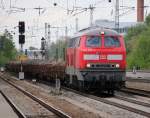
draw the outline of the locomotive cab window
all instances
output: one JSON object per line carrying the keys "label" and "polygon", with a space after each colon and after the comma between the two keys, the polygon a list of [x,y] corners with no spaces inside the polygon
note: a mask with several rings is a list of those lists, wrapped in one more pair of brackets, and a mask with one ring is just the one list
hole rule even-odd
{"label": "locomotive cab window", "polygon": [[86,40],[86,46],[89,47],[97,47],[101,46],[101,40],[100,36],[90,36],[92,37],[88,37]]}
{"label": "locomotive cab window", "polygon": [[120,42],[118,38],[119,37],[110,36],[106,36],[104,40],[104,43],[105,47],[120,47]]}

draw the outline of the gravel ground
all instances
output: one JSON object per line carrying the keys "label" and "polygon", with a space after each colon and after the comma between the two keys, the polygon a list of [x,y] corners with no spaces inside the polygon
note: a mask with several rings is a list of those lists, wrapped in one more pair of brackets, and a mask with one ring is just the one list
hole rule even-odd
{"label": "gravel ground", "polygon": [[14,111],[10,105],[2,94],[0,92],[0,117],[3,118],[20,118],[18,116]]}
{"label": "gravel ground", "polygon": [[141,90],[148,91],[150,92],[150,83],[138,82],[126,81],[126,87],[129,88],[137,89]]}
{"label": "gravel ground", "polygon": [[[121,109],[114,106],[109,105],[95,100],[87,98],[77,94],[63,90],[61,91],[61,95],[54,95],[54,88],[43,84],[35,83],[37,84],[32,84],[28,82],[24,81],[19,81],[13,80],[14,82],[19,84],[20,86],[24,87],[29,90],[34,90],[34,94],[38,94],[43,98],[44,96],[44,100],[48,101],[51,104],[55,105],[59,108],[65,110],[63,111],[67,111],[69,107],[69,109],[71,113],[72,109],[75,111],[73,112],[77,114],[76,115],[72,114],[72,113],[68,115],[71,115],[73,117],[83,117],[92,118],[96,117],[111,118],[146,118],[146,117],[136,114],[132,112],[130,112],[126,110]],[[72,106],[73,104],[76,108],[72,108]],[[80,111],[77,110],[77,108],[78,106],[78,108]],[[97,115],[92,115],[95,114]],[[26,87],[27,86],[29,87]],[[56,100],[53,100],[54,99]],[[68,105],[69,104],[71,105]]]}
{"label": "gravel ground", "polygon": [[126,76],[134,79],[134,78],[141,79],[141,78],[144,79],[144,78],[150,80],[150,72],[136,72],[135,74],[132,72],[126,72]]}
{"label": "gravel ground", "polygon": [[114,106],[109,105],[101,102],[99,102],[95,100],[90,99],[76,94],[71,92],[64,92],[65,99],[69,99],[67,100],[71,99],[72,102],[74,100],[75,102],[73,103],[78,103],[79,105],[83,104],[88,107],[93,109],[99,112],[103,115],[104,118],[144,118],[144,117],[134,113],[130,112],[126,110],[121,109]]}
{"label": "gravel ground", "polygon": [[48,110],[44,108],[39,104],[28,97],[26,96],[22,93],[13,87],[9,85],[0,79],[0,89],[14,102],[25,115],[29,118],[56,118],[56,116],[52,113],[48,111]]}

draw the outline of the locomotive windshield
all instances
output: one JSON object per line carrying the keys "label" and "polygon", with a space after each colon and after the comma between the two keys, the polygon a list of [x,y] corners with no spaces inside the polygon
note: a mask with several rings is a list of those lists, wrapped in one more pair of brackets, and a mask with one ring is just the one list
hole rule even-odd
{"label": "locomotive windshield", "polygon": [[88,37],[86,41],[86,46],[89,47],[97,47],[101,46],[101,40],[100,36],[90,36],[92,37]]}
{"label": "locomotive windshield", "polygon": [[105,47],[120,47],[120,42],[118,38],[119,37],[110,36],[106,36],[104,40],[104,43]]}

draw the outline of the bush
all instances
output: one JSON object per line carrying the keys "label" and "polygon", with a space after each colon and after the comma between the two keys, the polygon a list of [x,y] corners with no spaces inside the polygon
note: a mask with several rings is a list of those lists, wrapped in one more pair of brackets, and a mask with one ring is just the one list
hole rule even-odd
{"label": "bush", "polygon": [[4,34],[0,36],[0,65],[4,65],[5,64],[9,61],[13,59],[15,59],[17,51],[16,50],[14,45],[12,41],[12,37],[10,33],[7,31],[6,30]]}
{"label": "bush", "polygon": [[126,36],[125,37],[127,52],[127,62],[128,68],[132,68],[134,66],[139,66],[143,69],[150,69],[150,17],[149,15],[146,19],[146,21],[142,24],[138,25],[133,28],[133,27],[129,29],[129,30]]}

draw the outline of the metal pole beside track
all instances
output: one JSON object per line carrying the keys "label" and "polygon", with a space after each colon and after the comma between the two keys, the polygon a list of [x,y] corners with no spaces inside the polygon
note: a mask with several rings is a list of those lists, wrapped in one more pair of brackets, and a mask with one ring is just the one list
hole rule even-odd
{"label": "metal pole beside track", "polygon": [[56,79],[55,83],[56,93],[59,94],[60,92],[60,88],[61,86],[60,82],[60,78],[59,80],[56,73]]}

